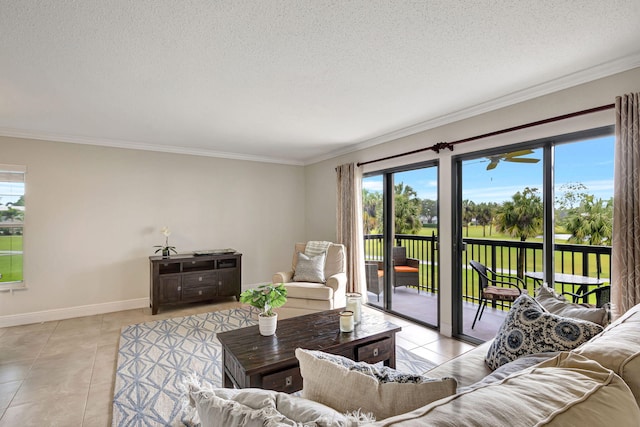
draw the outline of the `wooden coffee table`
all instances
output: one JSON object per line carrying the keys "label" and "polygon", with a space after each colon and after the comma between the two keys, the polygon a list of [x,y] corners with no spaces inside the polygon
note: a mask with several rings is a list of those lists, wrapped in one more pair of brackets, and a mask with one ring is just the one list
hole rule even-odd
{"label": "wooden coffee table", "polygon": [[220,333],[216,336],[222,345],[223,381],[224,387],[248,388],[254,387],[286,392],[292,392],[302,389],[302,379],[295,353],[296,348],[322,351],[347,357],[353,360],[371,363],[381,362],[395,369],[395,334],[402,329],[376,315],[363,313],[361,322],[352,333],[340,333],[339,328],[339,313],[343,309],[336,309],[285,319],[278,321],[277,330],[274,336],[266,337],[259,335],[258,325]]}

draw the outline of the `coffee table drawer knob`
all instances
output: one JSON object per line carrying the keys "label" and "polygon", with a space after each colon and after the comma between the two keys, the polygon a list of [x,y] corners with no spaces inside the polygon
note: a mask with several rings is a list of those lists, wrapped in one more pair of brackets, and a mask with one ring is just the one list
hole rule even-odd
{"label": "coffee table drawer knob", "polygon": [[302,378],[300,374],[299,367],[296,367],[276,372],[263,376],[261,388],[285,392],[293,392],[302,389]]}
{"label": "coffee table drawer knob", "polygon": [[356,361],[363,361],[369,363],[375,363],[389,359],[394,352],[391,338],[385,338],[369,344],[362,345],[356,348]]}

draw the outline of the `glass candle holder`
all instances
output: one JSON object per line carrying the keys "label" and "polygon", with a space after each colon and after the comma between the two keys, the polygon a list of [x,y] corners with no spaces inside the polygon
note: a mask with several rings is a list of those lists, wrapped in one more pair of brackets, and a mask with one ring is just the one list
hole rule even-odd
{"label": "glass candle holder", "polygon": [[351,311],[343,311],[339,313],[340,315],[340,331],[343,332],[352,332],[354,328],[354,313]]}
{"label": "glass candle holder", "polygon": [[353,292],[355,293],[346,293],[346,310],[354,312],[354,324],[356,325],[360,323],[361,319],[361,314],[362,294]]}

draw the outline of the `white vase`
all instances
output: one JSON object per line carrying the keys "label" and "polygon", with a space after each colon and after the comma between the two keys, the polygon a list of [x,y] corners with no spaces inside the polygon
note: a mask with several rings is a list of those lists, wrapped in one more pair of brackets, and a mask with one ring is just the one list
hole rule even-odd
{"label": "white vase", "polygon": [[261,312],[259,315],[259,330],[261,335],[265,336],[269,336],[274,335],[276,330],[277,324],[277,312],[272,316],[264,316]]}

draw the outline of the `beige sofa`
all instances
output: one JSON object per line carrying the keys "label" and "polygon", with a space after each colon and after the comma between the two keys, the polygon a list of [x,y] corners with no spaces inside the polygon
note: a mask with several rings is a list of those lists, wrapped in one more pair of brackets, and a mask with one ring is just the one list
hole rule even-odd
{"label": "beige sofa", "polygon": [[295,243],[291,270],[284,272],[278,272],[274,274],[272,279],[273,283],[284,283],[287,290],[287,302],[284,307],[319,311],[337,308],[346,306],[346,287],[347,283],[346,270],[346,250],[344,245],[332,243],[327,249],[324,270],[324,276],[326,280],[324,283],[318,283],[302,281],[294,281],[294,276],[298,259],[298,252],[305,253],[306,243]]}
{"label": "beige sofa", "polygon": [[[309,425],[340,427],[362,425],[376,427],[399,426],[552,426],[559,427],[640,426],[640,305],[637,305],[590,340],[571,351],[524,356],[491,372],[484,360],[491,343],[486,343],[425,373],[430,379],[419,376],[417,383],[409,376],[382,366],[383,376],[364,375],[373,365],[365,365],[354,372],[343,365],[357,363],[344,358],[342,362],[330,361],[338,356],[298,349],[296,353],[304,381],[302,397],[262,389],[232,389],[203,387],[196,383],[189,384],[189,408],[197,411],[202,427]],[[378,418],[376,422],[370,419],[369,413]],[[353,412],[355,406],[364,410]]]}
{"label": "beige sofa", "polygon": [[458,393],[431,403],[416,410],[375,422],[373,426],[457,425],[528,426],[540,425],[559,426],[640,426],[640,303],[609,326],[604,331],[576,349],[569,352],[563,352],[552,358],[493,382],[487,380],[492,372],[483,362],[491,342],[486,343],[425,373],[431,377],[455,377],[458,382]]}

